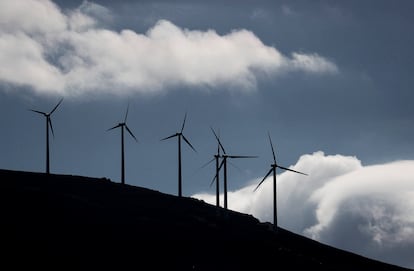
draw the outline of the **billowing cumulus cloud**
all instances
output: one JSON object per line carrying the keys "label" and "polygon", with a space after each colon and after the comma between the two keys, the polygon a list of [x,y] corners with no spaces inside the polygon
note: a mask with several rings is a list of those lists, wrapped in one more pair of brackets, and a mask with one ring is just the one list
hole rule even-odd
{"label": "billowing cumulus cloud", "polygon": [[104,7],[90,2],[85,2],[77,9],[65,12],[52,2],[47,0],[38,1],[32,0],[5,0],[0,2],[0,83],[21,86],[26,86],[41,94],[77,95],[99,93],[111,93],[119,95],[132,92],[145,93],[160,92],[175,86],[205,86],[218,89],[217,86],[226,86],[232,89],[250,90],[255,89],[258,73],[274,75],[288,72],[327,73],[336,73],[338,69],[334,63],[315,53],[311,54],[292,52],[291,56],[282,55],[276,48],[265,45],[253,32],[243,29],[236,29],[222,36],[213,30],[200,31],[182,28],[169,21],[160,20],[145,33],[140,33],[126,29],[118,32],[103,28],[110,20],[110,11]]}
{"label": "billowing cumulus cloud", "polygon": [[[289,172],[282,172],[277,175],[278,189],[278,222],[279,226],[330,245],[383,261],[412,268],[414,264],[412,253],[414,249],[414,161],[399,161],[379,165],[363,166],[356,157],[337,155],[326,155],[322,152],[316,152],[312,154],[303,155],[292,168],[310,174],[305,176]],[[228,193],[229,208],[238,211],[251,214],[263,221],[273,222],[272,204],[273,200],[271,178],[268,178],[256,192],[252,192],[261,179],[259,178],[239,190]],[[215,205],[215,198],[214,193],[201,193],[193,196]]]}

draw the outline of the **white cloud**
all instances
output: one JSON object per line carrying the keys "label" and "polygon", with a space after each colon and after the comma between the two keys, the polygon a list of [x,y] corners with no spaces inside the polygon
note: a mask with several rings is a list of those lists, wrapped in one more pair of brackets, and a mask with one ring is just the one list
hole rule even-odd
{"label": "white cloud", "polygon": [[317,54],[292,53],[292,56],[290,68],[302,70],[314,73],[336,73],[338,70],[336,65],[322,57]]}
{"label": "white cloud", "polygon": [[83,94],[110,93],[121,95],[128,93],[156,93],[177,85],[218,87],[227,86],[233,89],[250,90],[255,89],[258,73],[275,74],[296,71],[315,73],[322,73],[338,72],[335,64],[316,54],[305,54],[293,53],[291,58],[283,55],[275,48],[266,45],[250,31],[241,29],[222,35],[213,30],[201,31],[181,28],[166,20],[160,20],[145,33],[137,33],[132,30],[113,31],[103,28],[102,22],[110,22],[110,11],[102,6],[86,1],[77,9],[64,13],[51,1],[19,0],[3,0],[0,4],[0,58],[3,67],[0,71],[0,82],[11,84],[28,86],[38,93],[78,96]]}
{"label": "white cloud", "polygon": [[26,0],[22,1],[4,0],[0,2],[0,20],[1,32],[10,32],[10,33],[23,31],[33,33],[44,33],[54,31],[62,31],[65,27],[65,17],[54,3],[47,1]]}
{"label": "white cloud", "polygon": [[[316,152],[312,154],[303,155],[292,168],[310,174],[305,176],[289,172],[280,173],[277,177],[278,185],[278,218],[279,226],[322,242],[372,258],[395,264],[413,268],[414,262],[410,253],[414,248],[414,161],[398,161],[390,163],[370,166],[362,166],[360,161],[355,157],[336,155],[326,155],[322,152]],[[243,188],[229,193],[229,208],[238,211],[251,214],[263,221],[273,222],[272,205],[273,199],[271,178],[267,179],[255,193],[253,190],[261,179],[259,178]],[[193,196],[215,205],[214,194],[202,193]]]}
{"label": "white cloud", "polygon": [[46,61],[45,56],[44,48],[25,33],[18,33],[16,34],[4,34],[0,35],[0,64],[0,80],[8,83],[12,83],[18,85],[28,85],[38,89],[43,89],[59,91],[63,89],[63,76],[58,69]]}

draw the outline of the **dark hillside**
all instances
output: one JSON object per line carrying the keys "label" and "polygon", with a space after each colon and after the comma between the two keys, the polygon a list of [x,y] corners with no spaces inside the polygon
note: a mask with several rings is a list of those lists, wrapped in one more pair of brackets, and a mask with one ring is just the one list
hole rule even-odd
{"label": "dark hillside", "polygon": [[390,270],[401,271],[406,269],[376,261],[324,245],[282,229],[276,234],[268,223],[261,223],[252,216],[222,209],[191,198],[180,198],[148,189],[115,183],[107,179],[90,178],[77,176],[35,173],[0,170],[1,215],[2,237],[2,256],[15,270],[24,267],[59,270],[66,269],[77,270],[81,269],[96,270],[104,268],[110,270],[265,270],[273,269],[292,270]]}

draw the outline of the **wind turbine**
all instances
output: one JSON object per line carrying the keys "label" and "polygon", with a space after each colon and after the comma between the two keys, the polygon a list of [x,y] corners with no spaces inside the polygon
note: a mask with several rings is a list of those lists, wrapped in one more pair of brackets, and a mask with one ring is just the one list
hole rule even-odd
{"label": "wind turbine", "polygon": [[49,125],[53,136],[54,138],[54,133],[51,118],[51,116],[53,113],[61,103],[63,101],[63,97],[54,108],[48,113],[31,109],[29,110],[42,115],[46,117],[46,173],[49,174],[50,172],[50,163],[49,144]]}
{"label": "wind turbine", "polygon": [[185,114],[182,126],[180,132],[178,132],[170,136],[161,139],[161,141],[176,137],[178,138],[178,196],[182,198],[182,171],[181,152],[181,139],[183,139],[191,148],[192,150],[196,152],[195,148],[194,148],[184,135],[183,132],[185,125],[187,116],[187,112]]}
{"label": "wind turbine", "polygon": [[125,184],[125,164],[124,145],[124,127],[130,135],[134,138],[136,142],[138,142],[137,138],[134,135],[129,128],[126,123],[127,118],[129,109],[129,105],[128,105],[124,120],[124,122],[120,123],[113,127],[107,130],[108,131],[115,129],[120,127],[121,129],[121,183],[124,184]]}
{"label": "wind turbine", "polygon": [[227,160],[228,158],[232,159],[245,158],[257,158],[257,156],[248,156],[232,155],[228,155],[225,150],[222,144],[221,143],[219,138],[213,129],[212,130],[212,131],[215,136],[218,143],[220,147],[223,152],[223,155],[221,155],[222,161],[220,165],[217,170],[215,178],[218,178],[219,172],[222,167],[224,167],[224,178],[223,182],[224,186],[224,209],[227,209]]}
{"label": "wind turbine", "polygon": [[[214,156],[214,158],[216,162],[216,179],[215,177],[216,185],[216,206],[219,207],[220,207],[220,203],[219,184],[219,172],[220,168],[219,163],[219,159],[222,157],[220,153],[220,144],[217,144],[217,152]],[[211,128],[213,132],[215,131]],[[214,179],[213,180],[214,182]]]}
{"label": "wind turbine", "polygon": [[262,180],[257,186],[254,190],[255,192],[259,187],[272,172],[273,174],[273,206],[274,226],[275,231],[277,228],[277,205],[276,180],[276,169],[278,168],[304,175],[308,175],[307,174],[297,171],[278,165],[276,161],[276,158],[271,138],[269,132],[268,135],[272,151],[273,157],[273,164],[271,164],[271,168]]}
{"label": "wind turbine", "polygon": [[[216,183],[216,206],[219,207],[220,207],[220,200],[219,189],[220,191],[219,184],[219,168],[220,163],[219,159],[222,157],[220,151],[220,146],[221,145],[217,144],[217,153],[213,156],[215,157],[201,167],[205,167],[214,161],[216,162],[216,173],[210,185],[210,187],[212,186],[215,181]],[[210,127],[213,132],[215,131]]]}

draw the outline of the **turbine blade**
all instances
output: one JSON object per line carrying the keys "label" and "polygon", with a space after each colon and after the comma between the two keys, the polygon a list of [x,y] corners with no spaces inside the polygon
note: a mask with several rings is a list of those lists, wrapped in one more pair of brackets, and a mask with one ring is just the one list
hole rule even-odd
{"label": "turbine blade", "polygon": [[30,111],[41,114],[45,116],[48,115],[46,113],[39,111],[31,109],[29,109]]}
{"label": "turbine blade", "polygon": [[231,158],[258,158],[258,156],[240,156],[234,155],[230,155],[226,157]]}
{"label": "turbine blade", "polygon": [[126,129],[129,133],[135,140],[137,142],[138,142],[137,138],[135,136],[131,131],[125,123],[125,127]]}
{"label": "turbine blade", "polygon": [[217,171],[211,183],[210,182],[210,187],[213,185],[215,180],[216,180],[221,168],[222,168],[222,167],[224,163],[224,159],[223,159],[218,169],[217,170]]}
{"label": "turbine blade", "polygon": [[222,145],[219,138],[212,127],[210,127],[214,135],[215,136],[218,143],[224,154],[226,154],[226,153],[223,146]]}
{"label": "turbine blade", "polygon": [[194,151],[195,152],[197,152],[193,146],[191,144],[182,133],[181,135],[184,140]]}
{"label": "turbine blade", "polygon": [[272,172],[274,169],[275,168],[271,168],[268,172],[264,177],[260,183],[258,184],[254,190],[254,193],[259,187],[265,180]]}
{"label": "turbine blade", "polygon": [[129,102],[128,104],[125,116],[124,121],[125,124],[128,116],[129,108]]}
{"label": "turbine blade", "polygon": [[218,171],[220,171],[220,170],[224,164],[225,163],[225,159],[223,159],[219,166]]}
{"label": "turbine blade", "polygon": [[213,159],[206,163],[201,166],[202,167],[197,168],[197,170],[193,173],[195,173],[206,167],[208,165],[213,161],[214,161],[215,158],[213,158]]}
{"label": "turbine blade", "polygon": [[63,101],[63,97],[58,103],[49,114],[50,115],[54,112],[61,103]]}
{"label": "turbine blade", "polygon": [[210,164],[214,161],[215,161],[216,158],[214,158],[212,159],[206,163],[201,166],[200,169],[203,168],[204,168]]}
{"label": "turbine blade", "polygon": [[309,174],[307,174],[297,171],[284,167],[280,166],[276,166],[279,168],[289,171],[297,173],[304,175],[308,176],[307,175]]}
{"label": "turbine blade", "polygon": [[173,135],[166,137],[160,140],[161,141],[166,140],[172,138],[176,136],[178,136],[178,134],[173,134]]}
{"label": "turbine blade", "polygon": [[216,173],[210,184],[210,188],[211,188],[217,178],[217,173]]}
{"label": "turbine blade", "polygon": [[117,125],[107,130],[108,131],[115,129],[121,126],[121,124],[117,124]]}
{"label": "turbine blade", "polygon": [[51,119],[50,117],[47,117],[47,121],[49,126],[50,126],[52,134],[53,138],[54,136],[54,132]]}
{"label": "turbine blade", "polygon": [[268,135],[272,151],[274,163],[276,164],[276,158],[275,154],[274,149],[270,135],[269,131],[268,134]]}
{"label": "turbine blade", "polygon": [[187,112],[186,111],[184,118],[181,130],[181,134],[183,132],[185,125],[187,116]]}
{"label": "turbine blade", "polygon": [[243,170],[235,164],[229,160],[230,161],[227,161],[230,165],[237,169],[241,172]]}

